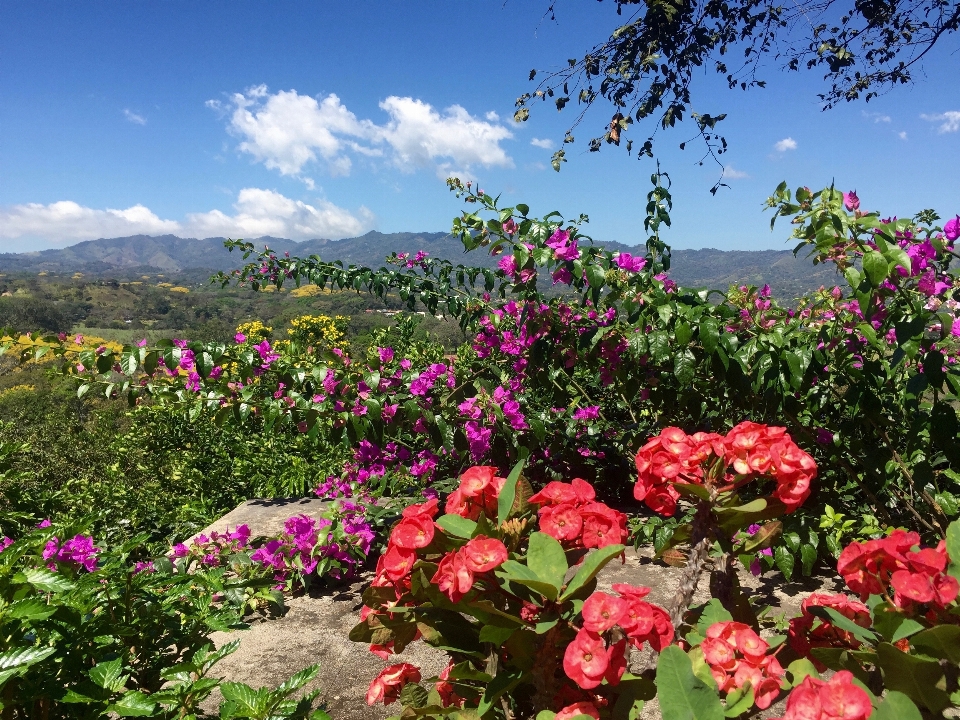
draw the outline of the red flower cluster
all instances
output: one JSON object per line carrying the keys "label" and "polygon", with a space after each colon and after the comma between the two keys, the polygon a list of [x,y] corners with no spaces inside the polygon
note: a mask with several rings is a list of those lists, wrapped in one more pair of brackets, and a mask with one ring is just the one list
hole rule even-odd
{"label": "red flower cluster", "polygon": [[383,573],[391,582],[398,582],[409,576],[416,559],[416,550],[428,546],[435,534],[433,518],[437,515],[437,499],[432,499],[425,503],[409,506],[403,510],[401,521],[394,527],[389,538],[386,552],[381,557],[377,569],[378,578]]}
{"label": "red flower cluster", "polygon": [[596,706],[592,702],[582,701],[566,706],[556,713],[554,720],[569,720],[580,715],[586,715],[591,717],[595,720],[600,720],[599,712]]}
{"label": "red flower cluster", "polygon": [[[811,614],[810,608],[815,606],[832,608],[859,626],[866,628],[871,627],[871,619],[869,610],[865,605],[842,594],[813,593],[801,604],[801,615],[790,620],[788,634],[791,647],[802,657],[811,657],[810,652],[813,647],[836,647],[857,650],[862,644],[851,632],[840,629],[829,622]],[[818,670],[822,672],[826,668],[817,659],[811,658]]]}
{"label": "red flower cluster", "polygon": [[410,682],[418,683],[421,679],[421,672],[416,666],[406,663],[401,663],[385,667],[370,684],[366,697],[367,705],[373,705],[378,702],[382,702],[387,705],[397,700],[403,687]]}
{"label": "red flower cluster", "polygon": [[530,497],[529,502],[540,505],[539,514],[539,527],[540,531],[560,541],[566,549],[579,548],[596,548],[625,543],[627,536],[626,515],[594,500],[597,494],[591,484],[577,477],[570,484],[554,481],[549,483],[539,492]]}
{"label": "red flower cluster", "polygon": [[708,628],[705,638],[700,645],[706,662],[721,692],[728,693],[741,688],[749,682],[754,694],[756,706],[762,710],[767,708],[775,701],[781,690],[781,679],[786,673],[773,653],[768,655],[769,645],[747,624],[731,621],[715,623]]}
{"label": "red flower cluster", "polygon": [[[563,665],[566,675],[583,689],[596,688],[605,678],[610,685],[617,685],[626,668],[626,645],[628,641],[640,649],[646,641],[658,652],[673,640],[674,629],[665,610],[643,600],[651,588],[614,584],[613,589],[620,597],[613,596],[603,592],[594,592],[584,603],[582,611],[583,625],[564,652]],[[602,636],[615,626],[619,626],[628,637],[608,646]]]}
{"label": "red flower cluster", "polygon": [[497,517],[498,496],[507,479],[496,476],[497,468],[490,466],[474,466],[465,471],[461,476],[461,483],[457,490],[448,496],[445,508],[447,514],[456,514],[474,521],[483,513],[490,517]]}
{"label": "red flower cluster", "polygon": [[[430,544],[435,534],[433,518],[437,513],[438,500],[432,499],[424,503],[407,507],[402,511],[402,519],[393,529],[389,538],[386,552],[379,558],[374,579],[370,585],[376,587],[393,587],[398,601],[410,588],[410,574],[417,559],[416,551]],[[370,651],[386,660],[392,652],[393,645],[392,641],[384,645],[370,645]],[[359,620],[364,621],[374,610],[364,605]]]}
{"label": "red flower cluster", "polygon": [[828,681],[820,680],[812,676],[805,677],[801,684],[794,689],[787,698],[785,716],[778,720],[867,720],[873,711],[869,696],[864,690],[853,684],[853,674],[848,670],[839,671]]}
{"label": "red flower cluster", "polygon": [[449,680],[450,672],[455,664],[452,659],[447,667],[438,675],[438,680],[435,684],[435,688],[441,699],[441,703],[443,707],[462,707],[466,699],[457,694],[454,686]]}
{"label": "red flower cluster", "polygon": [[852,542],[842,551],[838,561],[838,571],[843,577],[849,588],[865,599],[870,595],[888,595],[891,585],[894,591],[892,602],[901,609],[912,610],[915,603],[929,605],[940,610],[956,600],[960,587],[957,580],[945,572],[949,560],[944,540],[935,548],[912,549],[920,545],[920,536],[914,532],[896,530],[887,537],[863,542]]}
{"label": "red flower cluster", "polygon": [[[673,516],[680,495],[674,486],[678,484],[704,484],[714,481],[722,491],[759,477],[770,477],[778,483],[773,495],[787,506],[787,513],[796,510],[810,494],[812,481],[818,471],[812,457],[798,447],[782,427],[772,427],[747,421],[735,426],[725,437],[715,433],[697,433],[689,435],[679,428],[669,427],[646,443],[637,453],[635,461],[639,477],[634,489],[634,497],[662,515]],[[717,466],[706,471],[704,466],[709,463]],[[715,477],[714,470],[723,474]],[[725,473],[732,469],[732,476]]]}
{"label": "red flower cluster", "polygon": [[431,581],[438,585],[439,589],[447,595],[452,602],[457,602],[474,587],[475,574],[488,572],[501,565],[508,557],[507,549],[501,541],[483,536],[477,536],[468,541],[465,545],[456,551],[447,553],[440,562],[438,568]]}

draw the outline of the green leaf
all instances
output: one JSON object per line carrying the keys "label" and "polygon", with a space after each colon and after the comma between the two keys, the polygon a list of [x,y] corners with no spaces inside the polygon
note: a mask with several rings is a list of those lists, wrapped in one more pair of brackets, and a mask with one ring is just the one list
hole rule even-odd
{"label": "green leaf", "polygon": [[799,389],[802,383],[804,371],[803,363],[801,357],[796,353],[788,350],[783,353],[790,372],[790,381],[793,388]]}
{"label": "green leaf", "polygon": [[687,386],[691,384],[695,376],[696,359],[692,352],[688,349],[684,349],[683,351],[676,354],[674,360],[674,374],[681,386]]}
{"label": "green leaf", "polygon": [[[745,541],[743,549],[744,553],[753,553],[760,549],[770,547],[782,533],[782,523],[778,521],[766,523],[752,536]],[[785,537],[784,539],[788,546],[790,546],[789,539]],[[794,533],[790,533],[797,538],[799,544],[799,537]]]}
{"label": "green leaf", "polygon": [[43,660],[56,652],[56,647],[44,647],[31,646],[27,647],[14,647],[0,654],[0,671],[11,670],[11,669],[18,670],[34,664]]}
{"label": "green leaf", "polygon": [[915,702],[938,714],[951,704],[947,693],[937,687],[943,677],[943,670],[937,662],[923,659],[904,653],[889,643],[880,643],[877,648],[878,658],[877,663],[884,673],[884,682],[887,689],[900,691],[908,696]]}
{"label": "green leaf", "polygon": [[953,577],[960,580],[960,520],[955,520],[948,526],[946,536],[946,547],[947,553],[950,559],[950,563],[947,572]]}
{"label": "green leaf", "polygon": [[924,629],[923,625],[903,614],[897,609],[886,603],[881,603],[873,608],[873,626],[882,637],[892,643],[896,642]]}
{"label": "green leaf", "polygon": [[914,635],[910,641],[912,645],[926,654],[939,658],[946,659],[955,664],[960,665],[960,627],[953,625],[939,625]]}
{"label": "green leaf", "polygon": [[860,640],[873,644],[877,643],[877,636],[871,631],[862,627],[843,615],[833,608],[820,606],[809,606],[808,611],[815,616],[827,621],[837,628],[847,631],[851,633]]}
{"label": "green leaf", "polygon": [[656,671],[657,694],[663,720],[721,720],[724,716],[724,709],[716,692],[694,675],[690,658],[679,647],[671,645],[665,648],[660,654]]}
{"label": "green leaf", "polygon": [[732,718],[737,717],[745,712],[753,706],[755,699],[755,692],[748,681],[740,688],[735,690],[727,695],[725,711],[725,717]]}
{"label": "green leaf", "polygon": [[479,635],[480,642],[487,642],[492,643],[497,646],[503,645],[512,634],[516,631],[517,627],[502,627],[494,625],[484,625],[481,629]]}
{"label": "green leaf", "polygon": [[810,676],[819,679],[819,675],[813,663],[808,658],[800,658],[790,663],[786,669],[791,682],[791,687],[796,687],[801,684],[804,678]]}
{"label": "green leaf", "polygon": [[562,586],[568,568],[566,557],[563,547],[556,539],[544,533],[535,532],[530,535],[527,557],[527,566],[542,580],[556,587],[557,593]]}
{"label": "green leaf", "polygon": [[28,568],[14,576],[13,581],[16,583],[27,583],[39,590],[46,592],[64,592],[72,589],[75,587],[72,582],[62,575],[43,568]]}
{"label": "green leaf", "polygon": [[487,686],[477,709],[477,713],[481,716],[485,715],[492,707],[495,702],[505,693],[513,689],[521,680],[523,676],[522,672],[518,670],[501,670],[490,682]]}
{"label": "green leaf", "polygon": [[844,276],[851,288],[855,291],[858,289],[862,281],[862,277],[860,273],[856,268],[848,267],[844,272]]}
{"label": "green leaf", "polygon": [[649,700],[656,696],[656,687],[653,682],[645,678],[626,673],[622,677],[617,689],[619,696],[613,708],[612,720],[637,720],[642,712],[646,700]]}
{"label": "green leaf", "polygon": [[697,628],[700,634],[705,637],[708,628],[715,623],[733,620],[733,616],[724,608],[721,602],[718,598],[712,598],[704,607],[697,624]]}
{"label": "green leaf", "polygon": [[922,720],[922,716],[914,702],[906,695],[897,691],[889,691],[872,714],[870,720]]}
{"label": "green leaf", "polygon": [[415,683],[408,683],[401,691],[399,699],[403,706],[418,708],[426,706],[428,702],[428,693],[426,689]]}
{"label": "green leaf", "polygon": [[862,262],[865,273],[871,284],[875,287],[879,287],[880,285],[887,276],[888,268],[888,262],[881,253],[871,250],[864,253]]}
{"label": "green leaf", "polygon": [[784,575],[789,582],[791,580],[795,564],[794,557],[787,547],[782,545],[775,548],[774,553],[774,561],[776,565]]}
{"label": "green leaf", "polygon": [[132,691],[125,694],[115,703],[107,707],[107,713],[112,712],[122,717],[150,716],[154,714],[156,707],[156,703],[152,702],[148,696],[139,691]]}
{"label": "green leaf", "polygon": [[117,684],[122,672],[122,662],[119,658],[112,661],[100,662],[91,669],[88,674],[91,680],[100,687],[112,691],[117,691],[122,688],[123,682],[118,685]]}
{"label": "green leaf", "polygon": [[507,580],[528,587],[551,600],[557,600],[558,588],[552,584],[544,580],[527,566],[512,560],[507,560],[500,566],[500,570],[496,573],[498,577],[503,577]]}
{"label": "green leaf", "polygon": [[278,686],[275,692],[277,692],[283,695],[287,695],[299,689],[314,679],[319,672],[320,668],[319,664],[314,664],[299,671]]}
{"label": "green leaf", "polygon": [[461,516],[453,514],[446,514],[441,516],[436,520],[436,524],[450,534],[460,538],[470,539],[476,529],[476,524],[475,522]]}
{"label": "green leaf", "polygon": [[34,598],[26,598],[12,603],[5,609],[5,614],[9,617],[26,621],[46,619],[56,611],[56,606],[51,606],[42,599]]}
{"label": "green leaf", "polygon": [[225,681],[219,686],[224,699],[237,705],[240,711],[232,713],[233,717],[241,713],[246,717],[260,717],[265,713],[269,695],[268,689],[264,688],[256,690],[244,683]]}
{"label": "green leaf", "polygon": [[801,546],[800,551],[802,567],[802,572],[804,576],[809,576],[812,574],[814,563],[816,562],[818,555],[817,550],[814,546],[805,543]]}
{"label": "green leaf", "polygon": [[624,545],[613,545],[595,550],[584,559],[579,569],[559,598],[560,603],[572,597],[580,589],[592,580],[609,561],[624,551]]}
{"label": "green leaf", "polygon": [[591,264],[586,267],[587,280],[591,288],[601,288],[605,283],[605,272],[603,268],[595,264]]}
{"label": "green leaf", "polygon": [[858,660],[852,656],[850,651],[844,648],[820,647],[815,647],[810,650],[810,655],[831,670],[848,670],[862,681],[868,682],[870,677]]}
{"label": "green leaf", "polygon": [[700,322],[699,329],[699,337],[702,348],[708,353],[713,353],[717,348],[720,335],[718,322],[712,318],[705,318]]}
{"label": "green leaf", "polygon": [[521,458],[512,469],[498,497],[498,524],[501,525],[509,518],[509,513],[513,507],[516,494],[517,483],[520,479],[525,462],[525,458]]}

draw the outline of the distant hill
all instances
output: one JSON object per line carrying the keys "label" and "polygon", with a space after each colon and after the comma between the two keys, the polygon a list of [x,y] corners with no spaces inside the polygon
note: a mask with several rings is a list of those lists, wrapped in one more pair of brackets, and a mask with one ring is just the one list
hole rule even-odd
{"label": "distant hill", "polygon": [[[87,241],[65,248],[23,253],[0,253],[0,273],[66,273],[81,272],[87,275],[131,275],[141,272],[196,275],[239,267],[243,264],[242,256],[223,247],[223,238],[181,238],[171,235],[155,236],[138,235]],[[725,289],[732,283],[770,284],[779,297],[791,298],[825,285],[836,284],[837,276],[831,266],[815,266],[803,257],[797,258],[789,250],[739,251],[708,249],[674,251],[670,276],[683,286]],[[320,239],[298,242],[280,238],[262,237],[252,241],[258,246],[268,245],[273,250],[301,256],[317,254],[325,259],[378,267],[391,252],[427,251],[431,257],[445,258],[456,263],[493,267],[497,260],[482,252],[465,254],[460,242],[446,233],[381,233],[372,231],[360,237],[338,240]],[[642,252],[643,248],[613,242],[602,244],[609,250]]]}

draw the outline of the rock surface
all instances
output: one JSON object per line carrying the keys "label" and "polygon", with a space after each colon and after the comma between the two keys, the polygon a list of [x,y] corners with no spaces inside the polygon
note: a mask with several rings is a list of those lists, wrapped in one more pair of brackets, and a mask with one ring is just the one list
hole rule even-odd
{"label": "rock surface", "polygon": [[[379,720],[395,713],[396,705],[367,707],[365,697],[369,683],[384,666],[399,662],[409,662],[421,668],[424,679],[438,674],[446,664],[444,654],[418,641],[407,648],[402,655],[384,661],[369,652],[366,645],[351,642],[346,636],[358,619],[362,592],[371,577],[367,576],[351,586],[328,592],[291,599],[288,613],[281,618],[256,624],[248,630],[231,633],[215,633],[214,640],[218,646],[237,638],[241,640],[240,649],[218,666],[227,679],[243,681],[255,687],[275,686],[300,669],[314,663],[320,663],[320,673],[309,689],[320,687],[331,716],[337,720]],[[611,562],[598,577],[599,588],[608,590],[613,583],[621,582],[652,587],[649,601],[666,606],[672,597],[681,570],[654,562],[651,556],[629,550],[623,563]],[[740,578],[744,589],[755,598],[758,606],[772,606],[774,615],[795,616],[804,597],[817,590],[834,591],[839,589],[832,578],[818,578],[786,583],[777,571],[758,578],[746,574]],[[709,598],[708,579],[702,578],[694,603],[704,603]],[[643,718],[659,718],[655,701],[645,708]],[[643,653],[630,660],[635,668],[650,661]],[[776,706],[763,714],[774,717]]]}
{"label": "rock surface", "polygon": [[316,520],[329,506],[331,502],[315,498],[289,498],[268,500],[256,499],[246,501],[205,528],[199,534],[209,535],[213,532],[224,533],[244,524],[250,528],[252,537],[277,535],[283,531],[285,521],[292,516],[304,514]]}

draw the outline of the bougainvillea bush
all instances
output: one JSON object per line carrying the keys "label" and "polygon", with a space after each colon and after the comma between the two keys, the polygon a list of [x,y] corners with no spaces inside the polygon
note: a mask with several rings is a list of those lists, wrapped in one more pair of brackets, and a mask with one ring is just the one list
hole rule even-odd
{"label": "bougainvillea bush", "polygon": [[250,571],[254,563],[242,551],[249,533],[242,529],[172,549],[169,556],[143,557],[143,537],[115,547],[98,541],[81,526],[45,522],[16,539],[0,536],[0,712],[5,719],[130,716],[165,718],[202,717],[201,705],[218,686],[223,699],[219,709],[221,718],[326,718],[324,711],[315,709],[317,692],[301,698],[293,696],[318,673],[318,665],[304,669],[275,690],[251,688],[240,682],[224,682],[212,673],[217,662],[237,649],[238,640],[214,651],[210,636],[213,631],[244,628],[244,618],[252,608],[274,607],[283,599],[271,586],[275,580],[267,571]]}
{"label": "bougainvillea bush", "polygon": [[[450,185],[470,206],[452,229],[468,251],[486,251],[501,259],[496,270],[457,265],[418,254],[377,270],[308,258],[282,257],[241,242],[229,243],[253,261],[227,281],[258,287],[294,283],[398,295],[413,307],[457,317],[471,340],[453,357],[426,357],[384,344],[357,358],[335,343],[304,348],[240,333],[233,344],[205,344],[180,340],[154,347],[82,348],[71,338],[35,338],[8,346],[29,356],[53,352],[85,392],[181,407],[194,422],[243,423],[254,417],[264,433],[283,426],[314,440],[341,444],[350,457],[343,470],[319,484],[322,495],[384,494],[412,498],[453,489],[448,480],[475,463],[509,466],[525,456],[530,480],[538,486],[562,477],[589,476],[604,500],[628,502],[634,451],[665,427],[724,434],[744,420],[786,427],[796,444],[815,459],[820,469],[804,509],[785,518],[780,541],[757,561],[763,567],[774,564],[788,576],[834,560],[846,542],[904,526],[933,541],[960,512],[957,399],[960,388],[958,302],[953,260],[960,222],[925,211],[912,218],[887,218],[863,208],[855,194],[779,187],[767,203],[777,218],[790,218],[800,251],[836,266],[845,288],[825,289],[788,307],[775,302],[768,288],[739,287],[722,294],[681,288],[669,278],[670,252],[658,233],[669,222],[670,196],[666,178],[657,173],[647,204],[647,243],[642,253],[610,253],[583,235],[585,217],[567,221],[556,212],[537,219],[524,204],[501,208],[495,196],[453,180]],[[677,524],[669,520],[653,528],[662,547]]]}

